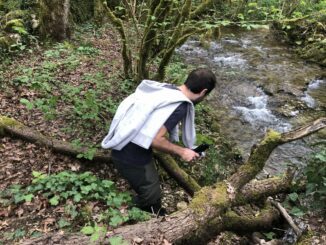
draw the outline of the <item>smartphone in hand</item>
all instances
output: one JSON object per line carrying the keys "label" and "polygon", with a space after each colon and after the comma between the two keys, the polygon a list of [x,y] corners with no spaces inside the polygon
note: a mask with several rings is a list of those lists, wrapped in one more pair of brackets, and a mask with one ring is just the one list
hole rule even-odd
{"label": "smartphone in hand", "polygon": [[210,146],[209,144],[204,143],[202,144],[192,150],[200,154],[201,156],[203,152],[207,150]]}

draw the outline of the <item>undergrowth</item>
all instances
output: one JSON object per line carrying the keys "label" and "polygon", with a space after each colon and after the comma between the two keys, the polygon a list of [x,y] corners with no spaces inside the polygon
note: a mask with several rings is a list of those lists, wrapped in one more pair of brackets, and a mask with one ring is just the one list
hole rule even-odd
{"label": "undergrowth", "polygon": [[[38,172],[33,172],[33,179],[31,184],[27,186],[13,185],[2,193],[0,197],[2,207],[3,206],[20,205],[24,203],[29,203],[38,202],[44,199],[50,206],[62,206],[64,211],[62,217],[56,221],[56,226],[60,229],[76,229],[76,227],[81,227],[81,232],[87,235],[92,235],[91,240],[97,240],[101,233],[107,229],[114,228],[127,222],[144,221],[150,218],[149,214],[135,207],[131,207],[131,195],[127,192],[121,192],[117,190],[114,183],[109,180],[101,180],[89,172],[79,173],[64,171],[59,173],[48,175]],[[19,234],[11,234],[12,239],[18,238]],[[95,212],[94,205],[96,205],[100,211]],[[10,237],[9,233],[6,237]]]}

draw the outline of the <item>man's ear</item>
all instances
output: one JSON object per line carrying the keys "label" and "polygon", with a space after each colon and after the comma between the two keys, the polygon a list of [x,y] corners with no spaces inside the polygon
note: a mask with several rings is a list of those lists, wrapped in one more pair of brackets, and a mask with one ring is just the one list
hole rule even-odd
{"label": "man's ear", "polygon": [[207,94],[208,90],[209,89],[203,89],[200,93],[201,96],[205,96]]}

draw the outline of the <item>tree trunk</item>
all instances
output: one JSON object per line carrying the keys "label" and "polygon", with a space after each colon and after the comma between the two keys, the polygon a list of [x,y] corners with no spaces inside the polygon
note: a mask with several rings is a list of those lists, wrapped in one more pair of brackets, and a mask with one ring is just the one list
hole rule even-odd
{"label": "tree trunk", "polygon": [[39,0],[40,8],[40,29],[42,37],[49,37],[57,41],[62,41],[65,39],[70,38],[71,34],[71,30],[69,18],[70,10],[70,0]]}

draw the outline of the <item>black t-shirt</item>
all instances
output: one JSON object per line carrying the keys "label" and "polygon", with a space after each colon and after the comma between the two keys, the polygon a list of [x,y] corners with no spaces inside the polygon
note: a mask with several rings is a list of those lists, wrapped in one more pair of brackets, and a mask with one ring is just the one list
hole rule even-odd
{"label": "black t-shirt", "polygon": [[[119,151],[117,150],[112,150],[111,157],[112,155],[113,160],[116,160],[125,164],[128,164],[145,165],[151,162],[152,158],[152,148],[146,149],[139,146],[131,142],[124,147]],[[166,130],[170,133],[173,128],[186,116],[187,110],[187,102],[182,102],[174,111],[166,121],[163,125],[168,129]]]}

